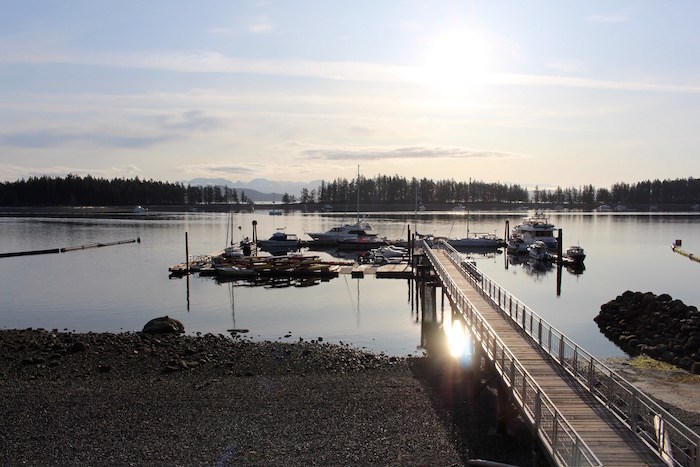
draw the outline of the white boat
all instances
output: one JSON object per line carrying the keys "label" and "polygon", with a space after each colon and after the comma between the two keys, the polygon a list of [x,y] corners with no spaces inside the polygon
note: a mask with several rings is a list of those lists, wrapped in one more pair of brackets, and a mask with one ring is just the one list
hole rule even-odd
{"label": "white boat", "polygon": [[483,233],[475,233],[469,234],[469,232],[467,237],[461,238],[448,239],[447,243],[456,248],[498,248],[504,245],[505,243],[503,239],[499,238],[494,234]]}
{"label": "white boat", "polygon": [[486,233],[471,233],[469,225],[470,217],[469,208],[469,204],[471,200],[471,178],[469,184],[467,200],[466,232],[466,236],[461,238],[451,238],[446,240],[448,244],[455,248],[491,248],[495,249],[505,245],[505,241],[494,234]]}
{"label": "white boat", "polygon": [[357,220],[358,222],[354,224],[346,224],[338,227],[334,227],[327,231],[322,233],[306,233],[312,238],[317,241],[324,242],[328,242],[349,241],[356,240],[361,237],[369,238],[370,237],[377,237],[377,234],[369,223]]}
{"label": "white boat", "polygon": [[548,253],[546,245],[543,241],[538,240],[529,245],[527,249],[529,257],[537,261],[548,261],[553,257]]}
{"label": "white boat", "polygon": [[583,262],[586,256],[584,249],[578,245],[571,245],[566,251],[564,256],[574,261],[579,262]]}
{"label": "white boat", "polygon": [[298,236],[295,234],[289,234],[284,231],[284,229],[279,229],[267,240],[261,240],[259,243],[260,247],[265,250],[295,249],[299,247],[300,242]]}
{"label": "white boat", "polygon": [[215,268],[217,275],[228,277],[250,277],[255,275],[256,271],[253,269],[236,266],[221,266]]}
{"label": "white boat", "polygon": [[326,232],[318,233],[306,233],[315,241],[327,243],[344,243],[349,246],[352,242],[357,242],[363,245],[377,241],[381,243],[384,241],[377,238],[377,234],[369,223],[360,219],[359,200],[359,168],[358,166],[357,189],[357,220],[355,224],[346,224],[332,228]]}
{"label": "white boat", "polygon": [[555,226],[549,222],[547,218],[541,213],[537,212],[534,216],[527,218],[513,228],[507,245],[509,252],[521,253],[525,253],[530,245],[538,241],[542,241],[547,249],[552,250],[557,248],[557,240],[554,234],[556,230]]}

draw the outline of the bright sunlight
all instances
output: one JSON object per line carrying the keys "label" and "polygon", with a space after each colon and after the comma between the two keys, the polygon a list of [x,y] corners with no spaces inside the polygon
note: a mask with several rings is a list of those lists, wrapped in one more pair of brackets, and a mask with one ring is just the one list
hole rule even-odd
{"label": "bright sunlight", "polygon": [[421,61],[417,70],[417,80],[444,93],[459,94],[472,91],[473,86],[490,83],[493,49],[485,38],[476,31],[466,30],[450,30],[435,36],[426,43],[421,55]]}

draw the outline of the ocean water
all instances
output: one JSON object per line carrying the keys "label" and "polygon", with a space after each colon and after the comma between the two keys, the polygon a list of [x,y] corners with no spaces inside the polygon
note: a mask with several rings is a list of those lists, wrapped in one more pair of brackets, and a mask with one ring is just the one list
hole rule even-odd
{"label": "ocean water", "polygon": [[[230,328],[247,329],[249,339],[290,341],[320,339],[393,355],[422,354],[421,308],[414,282],[404,279],[351,278],[348,274],[325,281],[294,281],[252,284],[247,281],[220,282],[211,277],[169,278],[168,267],[185,259],[185,232],[191,256],[221,250],[232,236],[235,241],[252,234],[255,220],[259,237],[267,238],[279,227],[308,239],[304,232],[325,230],[342,222],[354,222],[353,215],[290,212],[274,217],[263,211],[230,215],[226,213],[153,213],[140,215],[45,218],[0,217],[0,253],[104,243],[139,238],[140,242],[47,255],[0,258],[0,327],[119,332],[140,330],[149,319],[166,314],[182,321],[188,333],[227,334]],[[627,290],[666,293],[691,305],[700,306],[700,264],[671,251],[671,243],[681,238],[685,250],[700,254],[700,216],[696,214],[548,212],[549,220],[563,230],[564,245],[579,244],[586,249],[585,271],[561,270],[559,279],[556,267],[538,268],[525,261],[518,261],[501,252],[465,253],[476,261],[478,268],[591,353],[599,357],[622,355],[621,351],[601,334],[593,320],[601,305]],[[407,238],[409,231],[457,237],[466,234],[468,218],[470,231],[504,234],[506,221],[513,225],[527,214],[520,212],[481,212],[468,214],[455,212],[373,213],[368,218],[380,235],[393,239]],[[329,259],[356,255],[324,251],[316,253]],[[438,290],[436,307],[445,309]]]}

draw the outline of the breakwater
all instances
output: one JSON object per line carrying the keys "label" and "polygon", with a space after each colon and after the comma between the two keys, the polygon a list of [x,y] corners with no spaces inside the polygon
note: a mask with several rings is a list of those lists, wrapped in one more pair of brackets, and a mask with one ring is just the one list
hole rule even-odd
{"label": "breakwater", "polygon": [[626,292],[601,306],[600,312],[594,319],[603,333],[630,355],[645,354],[653,358],[670,363],[700,375],[700,313],[695,306],[685,304],[680,300],[675,300],[667,294],[656,295],[650,292]]}

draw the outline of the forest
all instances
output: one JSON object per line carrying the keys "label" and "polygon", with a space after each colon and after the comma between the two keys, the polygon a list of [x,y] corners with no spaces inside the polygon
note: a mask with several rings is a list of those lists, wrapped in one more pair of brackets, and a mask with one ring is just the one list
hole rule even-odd
{"label": "forest", "polygon": [[[528,203],[579,206],[643,204],[654,205],[683,204],[696,204],[700,202],[700,178],[644,181],[630,184],[619,182],[608,188],[597,188],[592,185],[575,187],[529,190],[517,184],[490,183],[479,181],[432,180],[378,175],[372,178],[360,178],[359,184],[360,202],[364,204],[391,205],[482,203]],[[69,174],[65,177],[32,177],[11,182],[0,182],[0,206],[123,206],[140,205],[149,206],[225,204],[243,205],[252,203],[243,190],[221,186],[197,186],[150,180],[118,178],[109,179]],[[300,196],[285,194],[282,200],[285,204],[310,204],[355,203],[357,179],[338,178],[332,181],[323,181],[317,189],[303,189]]]}

